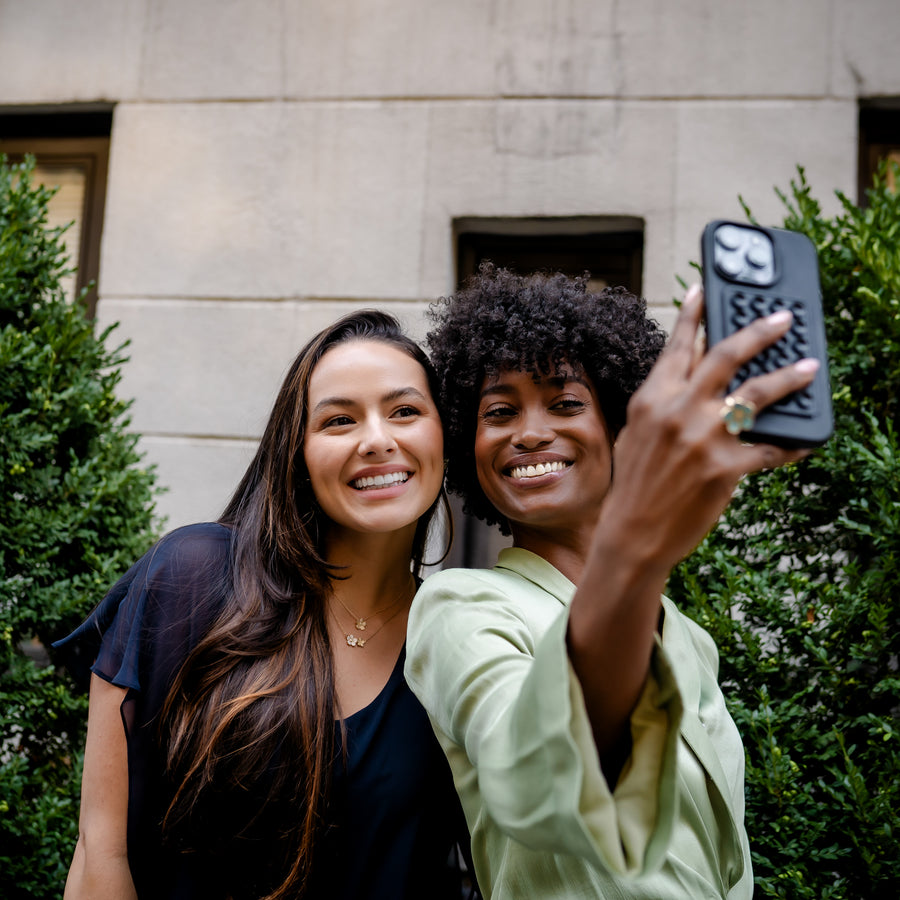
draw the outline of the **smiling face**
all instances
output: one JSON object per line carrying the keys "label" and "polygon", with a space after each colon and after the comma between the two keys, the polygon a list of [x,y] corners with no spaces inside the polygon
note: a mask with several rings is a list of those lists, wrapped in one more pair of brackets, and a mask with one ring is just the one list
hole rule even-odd
{"label": "smiling face", "polygon": [[434,503],[443,479],[443,441],[440,417],[430,392],[425,371],[417,361],[395,346],[376,340],[355,340],[334,346],[323,355],[313,371],[309,386],[304,456],[315,498],[335,529],[371,533],[384,533],[407,529],[411,535],[420,516]]}
{"label": "smiling face", "polygon": [[474,448],[477,474],[482,490],[498,511],[507,518],[517,544],[523,530],[535,530],[551,535],[565,530],[592,529],[611,482],[611,441],[596,393],[588,379],[567,367],[557,377],[543,376],[536,382],[530,373],[510,369],[485,378],[481,388]]}

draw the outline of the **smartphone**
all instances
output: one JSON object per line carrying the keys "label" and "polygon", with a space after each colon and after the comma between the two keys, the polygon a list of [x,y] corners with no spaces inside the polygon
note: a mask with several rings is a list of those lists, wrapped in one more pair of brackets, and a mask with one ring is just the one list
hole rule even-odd
{"label": "smartphone", "polygon": [[729,388],[729,393],[739,393],[740,384],[746,379],[788,365],[808,356],[817,358],[821,365],[809,387],[786,396],[758,413],[753,430],[742,433],[742,439],[755,443],[769,443],[792,448],[821,446],[831,435],[834,428],[817,255],[814,245],[805,235],[786,230],[718,220],[708,223],[701,236],[701,249],[707,340],[709,347],[760,317],[788,308],[794,316],[789,332],[740,369]]}

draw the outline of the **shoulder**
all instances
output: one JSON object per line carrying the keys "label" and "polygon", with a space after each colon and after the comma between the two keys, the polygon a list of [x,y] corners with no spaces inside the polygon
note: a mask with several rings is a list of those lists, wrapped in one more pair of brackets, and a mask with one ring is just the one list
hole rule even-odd
{"label": "shoulder", "polygon": [[459,619],[473,614],[482,615],[490,609],[497,610],[507,606],[515,608],[521,605],[521,593],[516,587],[517,577],[496,569],[466,569],[459,568],[443,570],[427,577],[416,594],[411,611],[411,621],[420,621],[424,618]]}
{"label": "shoulder", "polygon": [[450,646],[464,648],[467,655],[474,658],[476,647],[487,647],[485,654],[503,653],[509,650],[528,655],[533,653],[536,642],[551,620],[563,610],[562,605],[538,586],[514,572],[496,568],[492,569],[451,569],[442,571],[426,578],[412,605],[408,625],[409,655],[418,661],[424,655],[442,654]]}
{"label": "shoulder", "polygon": [[160,539],[117,581],[82,625],[68,636],[54,645],[77,679],[86,682],[91,669],[116,685],[140,690],[144,669],[168,647],[188,646],[208,625],[220,606],[230,574],[230,529],[215,523],[203,523],[175,529]]}
{"label": "shoulder", "polygon": [[422,584],[418,593],[426,596],[434,591],[443,593],[452,592],[462,587],[478,587],[486,589],[490,589],[501,585],[505,578],[504,574],[492,569],[476,569],[453,568],[440,571],[428,576]]}
{"label": "shoulder", "polygon": [[542,628],[568,605],[574,592],[574,585],[549,563],[528,551],[508,547],[501,552],[497,565],[490,569],[447,569],[426,578],[414,602],[413,614],[437,615],[445,619],[451,615],[498,615],[529,622],[533,627]]}
{"label": "shoulder", "polygon": [[180,527],[166,534],[146,553],[112,589],[103,602],[116,610],[117,614],[142,621],[146,625],[156,622],[165,624],[175,620],[186,621],[199,614],[208,615],[208,607],[225,589],[231,572],[231,529],[216,523],[201,523]]}
{"label": "shoulder", "polygon": [[129,586],[129,593],[144,595],[152,608],[160,607],[164,615],[176,615],[180,618],[201,607],[224,590],[230,578],[231,570],[231,529],[217,523],[202,523],[177,528],[163,537],[144,557],[139,571]]}
{"label": "shoulder", "polygon": [[178,584],[188,584],[196,580],[204,581],[221,573],[228,568],[231,554],[231,529],[217,523],[200,523],[180,527],[164,535],[138,562],[125,577],[131,581],[142,579],[146,588],[161,587],[170,588]]}
{"label": "shoulder", "polygon": [[427,577],[420,588],[416,600],[438,597],[445,599],[454,597],[467,602],[483,598],[485,594],[500,597],[508,595],[519,590],[528,583],[528,579],[508,568],[495,567],[488,569],[477,569],[455,568],[443,570]]}
{"label": "shoulder", "polygon": [[233,531],[226,526],[215,522],[205,522],[183,526],[170,531],[155,544],[148,555],[177,564],[190,566],[202,564],[212,560],[221,560],[229,555]]}

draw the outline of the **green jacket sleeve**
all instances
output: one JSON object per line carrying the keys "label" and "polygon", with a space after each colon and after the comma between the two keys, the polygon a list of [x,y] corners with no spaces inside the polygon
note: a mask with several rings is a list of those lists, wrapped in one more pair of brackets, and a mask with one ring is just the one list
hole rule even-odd
{"label": "green jacket sleeve", "polygon": [[654,870],[664,857],[675,816],[675,770],[681,699],[661,647],[656,647],[652,673],[631,719],[633,752],[612,792],[601,771],[579,683],[571,667],[566,649],[567,606],[533,583],[493,571],[449,570],[428,578],[413,604],[407,648],[407,679],[428,712],[451,761],[474,836],[490,820],[492,828],[533,849],[575,855],[618,875],[638,875]]}

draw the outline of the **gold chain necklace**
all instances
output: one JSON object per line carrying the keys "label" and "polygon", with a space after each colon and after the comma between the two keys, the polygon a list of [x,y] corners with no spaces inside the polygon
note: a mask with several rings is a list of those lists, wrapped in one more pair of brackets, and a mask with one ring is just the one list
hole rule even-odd
{"label": "gold chain necklace", "polygon": [[[366,639],[353,634],[345,632],[332,606],[329,605],[329,609],[335,622],[342,633],[348,646],[362,649],[373,638],[394,618],[403,610],[402,606],[381,623]],[[388,610],[401,602],[405,594],[409,594],[409,588],[407,584],[396,599],[388,605],[371,613],[365,618],[358,615],[348,608],[344,602],[335,594],[340,604],[355,621],[354,628],[359,631],[367,631],[368,619]]]}
{"label": "gold chain necklace", "polygon": [[345,640],[348,646],[362,649],[370,641],[394,618],[403,611],[403,607],[399,608],[390,616],[365,639],[359,637],[351,633],[345,632],[333,608],[334,607],[328,606],[333,618],[339,629],[344,635]]}
{"label": "gold chain necklace", "polygon": [[367,619],[375,617],[381,613],[393,608],[396,604],[400,603],[404,596],[409,590],[409,584],[407,584],[393,601],[386,606],[372,612],[366,617],[362,617],[355,613],[343,602],[339,596],[335,594],[337,600],[349,615],[355,619],[355,629],[359,631],[363,631],[367,630]]}

